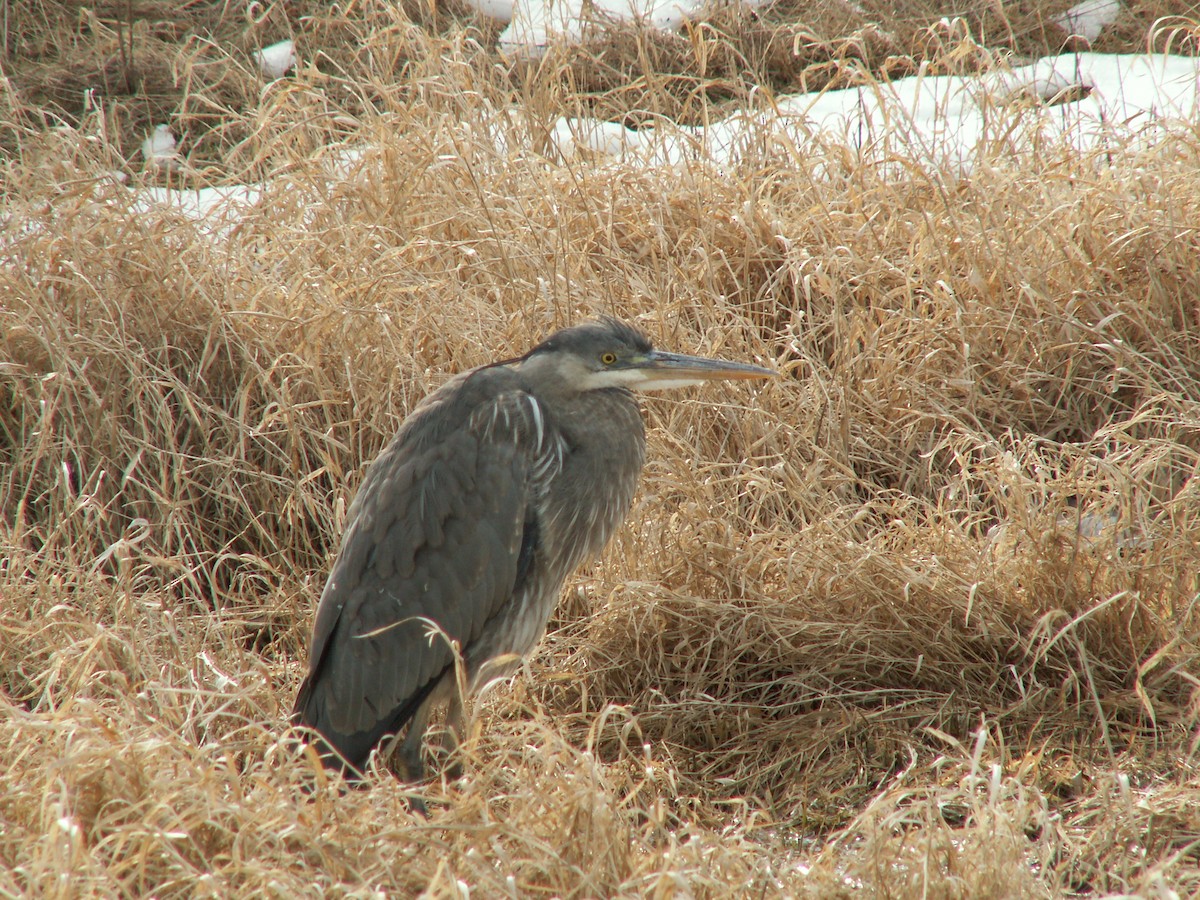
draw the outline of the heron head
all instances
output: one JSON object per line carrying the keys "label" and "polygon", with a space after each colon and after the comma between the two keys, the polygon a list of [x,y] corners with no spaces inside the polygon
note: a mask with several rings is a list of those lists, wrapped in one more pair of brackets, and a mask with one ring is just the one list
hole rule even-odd
{"label": "heron head", "polygon": [[517,363],[521,369],[540,379],[552,377],[569,389],[580,392],[610,388],[649,391],[688,386],[714,380],[741,379],[758,379],[774,377],[776,373],[759,366],[655,350],[646,335],[627,324],[611,317],[560,330],[531,351]]}

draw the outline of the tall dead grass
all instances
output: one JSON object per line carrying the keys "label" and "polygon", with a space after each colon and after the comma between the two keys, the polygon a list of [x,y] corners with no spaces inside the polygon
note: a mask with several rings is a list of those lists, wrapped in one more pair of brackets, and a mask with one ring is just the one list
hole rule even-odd
{"label": "tall dead grass", "polygon": [[[1197,890],[1197,462],[1200,145],[1192,135],[1106,158],[997,159],[956,180],[763,155],[724,170],[699,162],[655,172],[601,161],[552,162],[529,147],[567,101],[555,78],[515,84],[463,36],[430,36],[394,15],[371,37],[342,19],[312,26],[344,30],[337,70],[278,82],[228,128],[242,135],[225,173],[272,177],[259,204],[219,236],[168,208],[142,209],[108,173],[121,153],[99,116],[67,131],[26,133],[8,167],[0,271],[0,760],[0,889],[13,894],[146,896],[371,893],[465,896],[1027,895]],[[479,700],[462,781],[421,786],[434,812],[419,820],[387,774],[369,791],[305,790],[316,769],[282,727],[304,660],[311,612],[361,472],[412,405],[452,372],[519,351],[553,328],[598,312],[634,319],[666,347],[775,364],[786,377],[757,391],[730,385],[646,401],[651,461],[627,528],[566,595],[547,641],[518,677]],[[350,165],[336,151],[352,145],[366,154]]]}

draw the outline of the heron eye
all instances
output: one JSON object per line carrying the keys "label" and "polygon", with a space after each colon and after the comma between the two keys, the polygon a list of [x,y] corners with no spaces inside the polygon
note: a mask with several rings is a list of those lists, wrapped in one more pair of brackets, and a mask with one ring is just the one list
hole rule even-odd
{"label": "heron eye", "polygon": [[617,360],[617,355],[611,352],[606,352],[601,354],[600,359],[604,365],[613,365]]}

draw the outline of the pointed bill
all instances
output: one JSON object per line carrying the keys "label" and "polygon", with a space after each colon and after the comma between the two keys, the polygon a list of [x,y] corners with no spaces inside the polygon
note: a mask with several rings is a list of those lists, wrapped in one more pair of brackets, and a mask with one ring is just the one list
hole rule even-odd
{"label": "pointed bill", "polygon": [[749,364],[666,352],[655,350],[630,367],[640,377],[630,386],[641,391],[668,389],[700,384],[716,380],[751,380],[777,377],[777,373],[769,369]]}

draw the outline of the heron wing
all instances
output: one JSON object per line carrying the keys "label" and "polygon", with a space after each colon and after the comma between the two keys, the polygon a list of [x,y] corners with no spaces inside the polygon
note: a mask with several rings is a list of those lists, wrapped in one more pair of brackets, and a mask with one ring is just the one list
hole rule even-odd
{"label": "heron wing", "polygon": [[453,663],[452,639],[467,652],[518,590],[534,561],[537,527],[531,502],[540,480],[549,476],[558,450],[546,427],[544,412],[536,399],[507,382],[504,370],[481,370],[443,388],[414,413],[372,465],[351,508],[343,542],[318,606],[309,672],[296,703],[296,719],[319,730],[350,763],[360,767],[378,739],[401,728]]}

